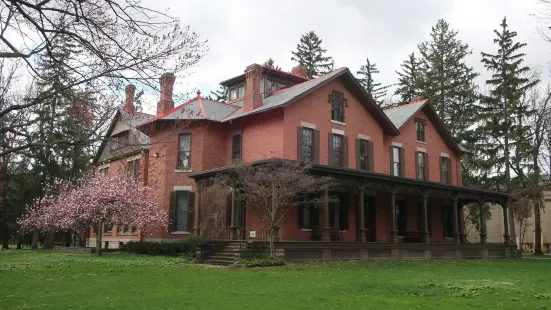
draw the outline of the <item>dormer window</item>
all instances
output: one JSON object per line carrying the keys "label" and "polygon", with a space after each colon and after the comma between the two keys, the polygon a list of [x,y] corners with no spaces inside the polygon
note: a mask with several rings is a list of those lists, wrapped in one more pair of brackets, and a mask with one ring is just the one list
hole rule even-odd
{"label": "dormer window", "polygon": [[235,86],[230,88],[229,93],[229,100],[232,101],[243,98],[245,94],[245,85],[243,84],[239,84],[241,85]]}
{"label": "dormer window", "polygon": [[266,85],[265,90],[266,94],[269,94],[277,90],[278,89],[277,85],[277,81],[275,80],[270,79],[266,79]]}

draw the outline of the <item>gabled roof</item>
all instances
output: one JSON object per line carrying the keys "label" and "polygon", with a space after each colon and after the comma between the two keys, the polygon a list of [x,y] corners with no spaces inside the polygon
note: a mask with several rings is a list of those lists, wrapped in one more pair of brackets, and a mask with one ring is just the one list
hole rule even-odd
{"label": "gabled roof", "polygon": [[108,129],[105,136],[106,137],[102,142],[93,160],[93,163],[100,161],[104,150],[109,141],[108,137],[109,138],[121,133],[128,131],[132,131],[132,133],[136,136],[142,147],[146,147],[149,143],[149,137],[143,133],[135,129],[137,125],[154,118],[154,116],[146,113],[138,112],[132,113],[123,108],[119,108],[114,116]]}
{"label": "gabled roof", "polygon": [[[237,119],[246,116],[251,115],[286,106],[306,96],[329,82],[341,77],[351,90],[361,100],[359,100],[364,106],[374,117],[382,127],[386,133],[393,135],[399,135],[399,131],[388,118],[383,111],[378,106],[372,98],[358,82],[347,67],[343,67],[323,76],[274,92],[271,96],[264,98],[262,106],[250,111],[245,112],[242,108],[236,111],[222,120],[223,122]],[[233,104],[242,107],[244,102],[240,101]]]}
{"label": "gabled roof", "polygon": [[399,130],[404,125],[419,111],[425,107],[425,112],[430,119],[437,130],[441,135],[450,148],[460,154],[469,152],[466,148],[462,147],[456,143],[454,139],[445,126],[440,118],[437,114],[433,106],[429,103],[428,99],[419,99],[403,105],[386,109],[383,111]]}

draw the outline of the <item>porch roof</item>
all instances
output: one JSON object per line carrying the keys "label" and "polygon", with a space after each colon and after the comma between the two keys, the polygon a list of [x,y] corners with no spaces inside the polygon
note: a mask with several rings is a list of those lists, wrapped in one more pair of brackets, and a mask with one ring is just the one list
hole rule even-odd
{"label": "porch roof", "polygon": [[[312,173],[329,175],[334,177],[343,184],[362,186],[367,188],[384,189],[391,190],[394,186],[402,189],[407,188],[411,191],[413,188],[419,195],[422,191],[443,192],[447,193],[450,197],[458,195],[460,200],[475,201],[490,201],[504,203],[508,200],[509,196],[507,193],[482,189],[451,185],[436,182],[420,180],[380,173],[372,172],[356,169],[317,164],[311,164],[309,169]],[[197,181],[214,177],[217,174],[230,171],[232,167],[223,167],[190,174],[188,176]],[[249,163],[253,165],[260,165],[268,162],[272,159],[266,159]]]}

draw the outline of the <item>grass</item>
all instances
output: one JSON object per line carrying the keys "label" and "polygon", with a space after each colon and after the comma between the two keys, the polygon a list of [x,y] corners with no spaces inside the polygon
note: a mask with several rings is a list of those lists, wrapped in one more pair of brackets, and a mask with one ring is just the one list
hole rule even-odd
{"label": "grass", "polygon": [[83,254],[56,253],[48,251],[10,250],[0,253],[0,309],[38,309],[226,309],[482,309],[551,309],[551,260],[512,260],[406,261],[382,261],[350,262],[308,265],[299,264],[263,269],[217,269],[188,264],[180,257],[154,257],[113,253],[100,257]]}

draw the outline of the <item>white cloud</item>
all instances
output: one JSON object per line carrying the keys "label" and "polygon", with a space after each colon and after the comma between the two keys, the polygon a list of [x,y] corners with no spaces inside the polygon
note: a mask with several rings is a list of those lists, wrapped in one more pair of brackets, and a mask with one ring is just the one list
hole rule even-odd
{"label": "white cloud", "polygon": [[470,45],[474,52],[468,61],[482,74],[481,83],[487,76],[480,60],[480,51],[495,52],[493,29],[498,28],[502,18],[506,15],[511,29],[517,31],[519,40],[528,44],[524,51],[527,55],[526,62],[530,65],[547,66],[551,44],[542,41],[536,31],[536,19],[531,15],[535,10],[537,0],[420,0],[416,1],[406,0],[341,0],[293,1],[289,0],[269,1],[239,0],[230,1],[214,0],[192,1],[170,0],[160,1],[146,0],[145,5],[160,10],[169,7],[169,14],[180,18],[182,23],[190,25],[203,38],[208,39],[210,50],[186,81],[179,81],[175,88],[176,92],[190,91],[199,87],[204,95],[217,88],[220,81],[242,73],[246,66],[255,63],[261,63],[271,56],[283,70],[289,70],[295,65],[291,60],[291,54],[303,33],[313,29],[323,41],[323,46],[334,59],[337,67],[348,66],[354,73],[367,58],[377,63],[381,72],[378,79],[385,84],[395,83],[397,78],[395,72],[410,52],[417,51],[417,44],[429,39],[430,29],[440,17],[450,21],[452,28],[459,30],[459,37]]}

